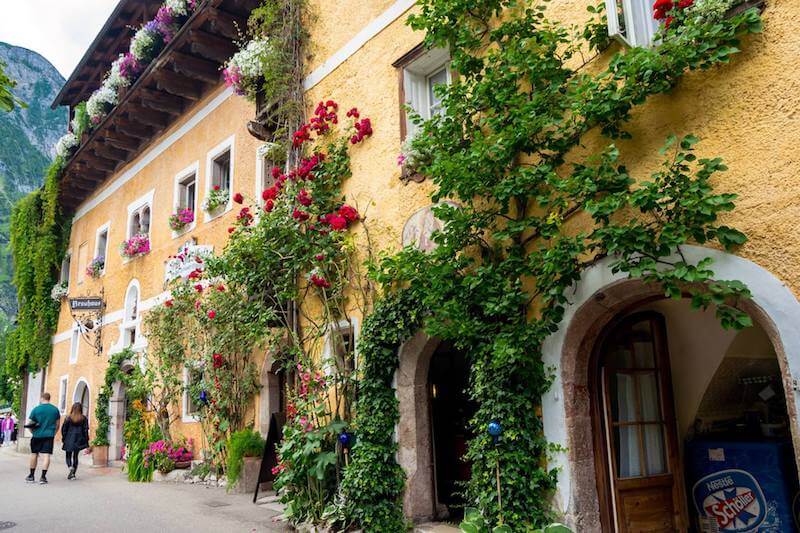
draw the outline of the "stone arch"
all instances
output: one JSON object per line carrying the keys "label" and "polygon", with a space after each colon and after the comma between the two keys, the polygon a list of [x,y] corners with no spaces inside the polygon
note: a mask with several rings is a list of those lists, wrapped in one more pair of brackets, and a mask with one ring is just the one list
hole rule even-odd
{"label": "stone arch", "polygon": [[[600,506],[597,492],[595,455],[590,404],[589,375],[590,362],[598,337],[613,319],[638,305],[664,296],[657,286],[626,278],[624,274],[611,272],[612,258],[606,258],[584,272],[567,308],[561,326],[543,345],[544,363],[554,369],[554,383],[543,397],[544,432],[548,441],[564,446],[567,451],[554,457],[551,465],[559,468],[558,490],[555,499],[556,507],[578,531],[601,531]],[[800,397],[792,385],[793,379],[800,375],[800,325],[794,317],[800,316],[800,303],[791,291],[769,272],[751,261],[719,251],[695,246],[686,246],[681,248],[688,262],[695,263],[707,256],[715,260],[712,266],[718,279],[738,279],[747,284],[752,293],[752,299],[741,306],[766,332],[774,346],[783,377],[794,445],[798,449],[800,433],[796,418]]]}
{"label": "stone arch", "polygon": [[[84,377],[80,377],[76,384],[73,394],[73,403],[81,403],[83,407],[83,414],[91,421],[91,390],[87,381]],[[69,409],[72,406],[68,406]]]}
{"label": "stone arch", "polygon": [[[110,420],[109,429],[109,460],[113,461],[121,459],[124,451],[124,424],[126,420],[127,410],[127,397],[125,384],[121,381],[116,381],[112,386],[111,396],[109,400],[108,412]],[[121,363],[121,370],[126,373],[131,371],[134,367],[134,363],[130,360],[126,360]]]}
{"label": "stone arch", "polygon": [[399,402],[400,420],[396,429],[398,446],[398,462],[405,472],[407,477],[403,503],[405,515],[415,522],[424,522],[436,516],[432,438],[430,428],[430,402],[428,392],[428,373],[431,359],[440,343],[439,339],[432,338],[420,331],[402,345],[399,351],[399,365],[395,375],[395,387]]}
{"label": "stone arch", "polygon": [[266,437],[268,434],[272,415],[281,412],[283,408],[282,401],[282,394],[283,382],[279,374],[280,369],[280,363],[274,360],[276,354],[273,350],[266,354],[262,367],[261,365],[260,379],[261,389],[259,394],[258,419],[259,432]]}

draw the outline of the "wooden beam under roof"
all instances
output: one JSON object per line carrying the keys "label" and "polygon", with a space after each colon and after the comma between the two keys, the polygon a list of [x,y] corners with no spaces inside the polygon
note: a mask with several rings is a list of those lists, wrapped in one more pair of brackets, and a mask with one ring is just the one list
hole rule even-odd
{"label": "wooden beam under roof", "polygon": [[241,17],[214,7],[209,8],[209,22],[213,31],[233,40],[238,40],[247,32],[247,20],[243,17]]}
{"label": "wooden beam under roof", "polygon": [[129,119],[140,124],[153,127],[158,130],[162,130],[170,120],[164,114],[129,102],[126,108]]}
{"label": "wooden beam under roof", "polygon": [[195,101],[199,100],[205,89],[205,84],[199,81],[189,79],[175,72],[165,68],[155,74],[154,78],[159,89],[180,97]]}
{"label": "wooden beam under roof", "polygon": [[175,51],[168,57],[168,61],[175,72],[202,81],[215,84],[219,82],[221,78],[220,67],[219,63],[188,54],[179,51]]}
{"label": "wooden beam under roof", "polygon": [[114,119],[113,125],[114,124],[117,130],[125,134],[138,139],[143,140],[149,139],[153,134],[153,130],[148,126],[135,122],[119,116]]}
{"label": "wooden beam under roof", "polygon": [[192,29],[189,38],[191,51],[194,53],[209,59],[222,63],[226,62],[237,50],[236,46],[229,40],[202,30]]}

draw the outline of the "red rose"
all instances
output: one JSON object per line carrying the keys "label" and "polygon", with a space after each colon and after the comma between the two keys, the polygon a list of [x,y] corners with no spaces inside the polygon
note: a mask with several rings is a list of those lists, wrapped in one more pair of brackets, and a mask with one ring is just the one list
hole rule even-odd
{"label": "red rose", "polygon": [[301,189],[299,193],[296,198],[298,202],[302,205],[307,207],[312,204],[312,199],[308,193],[305,189]]}
{"label": "red rose", "polygon": [[674,17],[670,16],[665,20],[665,28],[669,28],[671,24],[674,20]]}
{"label": "red rose", "polygon": [[324,255],[322,254],[317,254],[315,257],[316,260],[319,261],[323,261],[324,259]]}
{"label": "red rose", "polygon": [[296,208],[295,208],[293,212],[293,218],[299,221],[303,221],[308,220],[309,216],[309,214],[303,211]]}
{"label": "red rose", "polygon": [[217,287],[217,291],[222,292],[224,292],[226,290],[224,286],[222,285],[218,285]]}
{"label": "red rose", "polygon": [[327,222],[331,227],[332,229],[337,231],[346,229],[348,227],[348,223],[346,218],[342,216],[337,214],[338,215],[329,215],[327,218]]}
{"label": "red rose", "polygon": [[681,1],[677,4],[680,9],[684,9],[689,7],[693,5],[694,0],[679,0]]}
{"label": "red rose", "polygon": [[273,167],[271,171],[271,176],[272,174],[273,179],[277,179],[282,173],[282,172],[281,168],[277,167]]}
{"label": "red rose", "polygon": [[361,117],[360,116],[358,109],[354,107],[355,108],[353,108],[347,112],[347,117],[357,118]]}
{"label": "red rose", "polygon": [[310,277],[310,281],[316,286],[322,288],[330,288],[331,284],[323,277],[313,273]]}
{"label": "red rose", "polygon": [[353,222],[359,220],[359,215],[355,208],[345,204],[338,209],[338,214],[343,217],[349,222]]}
{"label": "red rose", "polygon": [[188,279],[200,279],[202,275],[202,270],[198,269],[194,269],[188,276]]}
{"label": "red rose", "polygon": [[170,299],[166,301],[164,305],[169,308],[173,307],[174,304],[172,299]]}
{"label": "red rose", "polygon": [[236,193],[233,197],[233,201],[239,204],[242,204],[244,200],[244,198],[242,194],[240,193]]}
{"label": "red rose", "polygon": [[218,185],[214,185],[213,188],[214,191],[218,191],[220,190],[220,186]]}
{"label": "red rose", "polygon": [[213,362],[213,368],[217,369],[223,366],[223,358],[221,354],[215,353],[217,354],[213,354],[212,358]]}
{"label": "red rose", "polygon": [[266,212],[270,212],[272,211],[274,207],[274,203],[272,199],[267,199],[264,206],[264,211]]}
{"label": "red rose", "polygon": [[209,319],[213,319],[216,317],[216,313],[215,310],[210,310],[207,315]]}
{"label": "red rose", "polygon": [[202,284],[197,283],[194,287],[194,288],[198,293],[202,293],[204,289],[202,285]]}
{"label": "red rose", "polygon": [[235,230],[235,228],[233,227],[228,227],[227,231],[228,231],[229,234],[232,234]]}
{"label": "red rose", "polygon": [[278,189],[277,186],[273,186],[264,190],[262,193],[262,198],[263,200],[276,199],[278,193]]}
{"label": "red rose", "polygon": [[667,11],[673,8],[673,0],[656,0],[653,5],[653,10],[660,10]]}

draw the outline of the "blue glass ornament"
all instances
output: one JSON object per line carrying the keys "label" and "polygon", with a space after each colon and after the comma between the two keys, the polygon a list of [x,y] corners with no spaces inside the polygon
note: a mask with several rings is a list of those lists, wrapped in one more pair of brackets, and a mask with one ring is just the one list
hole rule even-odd
{"label": "blue glass ornament", "polygon": [[498,421],[493,421],[488,424],[487,428],[489,435],[495,438],[499,437],[502,433],[503,429],[501,425]]}
{"label": "blue glass ornament", "polygon": [[207,404],[208,402],[208,398],[207,391],[203,390],[199,392],[199,398],[202,403]]}
{"label": "blue glass ornament", "polygon": [[341,433],[338,437],[338,439],[342,447],[348,449],[350,448],[353,440],[353,434],[345,431]]}

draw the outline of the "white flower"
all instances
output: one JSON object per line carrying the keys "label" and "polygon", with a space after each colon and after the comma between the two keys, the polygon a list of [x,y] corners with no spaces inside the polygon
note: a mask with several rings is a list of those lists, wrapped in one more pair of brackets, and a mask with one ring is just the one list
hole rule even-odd
{"label": "white flower", "polygon": [[694,4],[687,9],[687,13],[694,16],[698,23],[718,21],[722,19],[727,11],[736,3],[735,0],[697,0]]}
{"label": "white flower", "polygon": [[120,64],[124,56],[120,55],[112,64],[111,68],[107,75],[107,76],[103,83],[103,87],[114,90],[116,93],[122,88],[130,85],[130,80],[120,74]]}
{"label": "white flower", "polygon": [[57,155],[63,158],[68,158],[79,144],[79,140],[75,134],[71,132],[69,132],[60,138],[56,145],[56,151]]}
{"label": "white flower", "polygon": [[68,295],[68,285],[65,281],[57,284],[52,288],[50,298],[56,301],[59,301]]}
{"label": "white flower", "polygon": [[118,93],[109,87],[101,86],[101,88],[94,92],[87,102],[86,109],[90,118],[95,120],[103,118],[107,112],[109,107],[112,107],[117,104]]}
{"label": "white flower", "polygon": [[166,0],[163,5],[169,9],[174,15],[186,16],[191,12],[190,2],[191,4],[195,3],[188,0]]}
{"label": "white flower", "polygon": [[262,76],[266,58],[272,53],[273,49],[266,37],[256,39],[252,40],[229,60],[226,66],[228,69],[234,68],[245,78],[251,79],[256,79]]}
{"label": "white flower", "polygon": [[130,51],[136,59],[143,63],[147,63],[151,61],[159,36],[155,31],[143,27],[136,32],[130,43]]}

